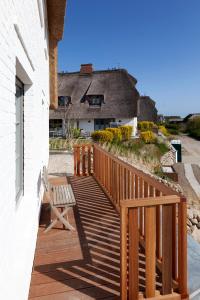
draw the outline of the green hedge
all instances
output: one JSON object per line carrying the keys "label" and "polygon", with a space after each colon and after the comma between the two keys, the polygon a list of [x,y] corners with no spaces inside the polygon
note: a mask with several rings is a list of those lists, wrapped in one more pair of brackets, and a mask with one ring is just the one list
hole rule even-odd
{"label": "green hedge", "polygon": [[180,131],[180,125],[178,124],[166,124],[166,126],[165,126],[170,134],[178,135]]}
{"label": "green hedge", "polygon": [[188,133],[193,137],[200,139],[200,117],[195,117],[195,118],[188,122],[187,129]]}

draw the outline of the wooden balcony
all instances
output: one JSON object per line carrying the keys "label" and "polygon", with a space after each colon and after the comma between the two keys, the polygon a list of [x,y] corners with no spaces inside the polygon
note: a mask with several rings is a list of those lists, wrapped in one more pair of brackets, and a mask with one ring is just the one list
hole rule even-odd
{"label": "wooden balcony", "polygon": [[[59,225],[45,235],[44,230],[49,221],[49,212],[45,204],[43,206],[36,250],[30,290],[29,295],[29,299],[34,299],[49,300],[54,299],[58,300],[89,299],[119,299],[120,291],[120,221],[118,213],[113,208],[113,206],[92,176],[88,177],[82,177],[70,178],[77,204],[73,212],[73,209],[69,216],[71,224],[76,227],[76,232],[67,231]],[[61,178],[58,182],[57,178],[54,183],[62,183],[65,178]]]}
{"label": "wooden balcony", "polygon": [[[141,299],[162,300],[173,300],[188,299],[187,284],[187,244],[186,221],[186,199],[142,172],[111,155],[96,145],[84,145],[74,147],[74,169],[75,177],[70,179],[77,202],[76,208],[70,215],[70,220],[77,227],[77,232],[70,232],[58,227],[51,230],[46,236],[43,232],[47,220],[42,220],[39,232],[29,299],[105,299],[137,300]],[[44,209],[44,217],[48,215]]]}

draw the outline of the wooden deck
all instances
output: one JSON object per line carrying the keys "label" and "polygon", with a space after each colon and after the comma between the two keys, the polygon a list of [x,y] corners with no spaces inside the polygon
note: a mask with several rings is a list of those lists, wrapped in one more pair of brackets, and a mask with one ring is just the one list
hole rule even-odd
{"label": "wooden deck", "polygon": [[[45,234],[44,229],[49,222],[50,216],[47,204],[43,206],[34,263],[29,294],[29,299],[54,300],[60,300],[113,299],[120,299],[119,295],[120,287],[120,219],[118,215],[110,202],[92,176],[88,177],[82,177],[70,178],[77,203],[76,207],[70,212],[69,219],[72,225],[76,227],[76,232],[65,231],[59,223],[56,228]],[[66,179],[60,178],[59,183]]]}

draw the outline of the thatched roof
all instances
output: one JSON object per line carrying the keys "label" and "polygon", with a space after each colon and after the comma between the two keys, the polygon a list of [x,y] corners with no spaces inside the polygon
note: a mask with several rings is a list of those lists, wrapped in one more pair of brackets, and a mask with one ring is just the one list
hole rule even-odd
{"label": "thatched roof", "polygon": [[62,39],[64,28],[64,20],[66,8],[66,0],[47,0],[47,5],[48,23],[48,27],[50,35],[52,36],[58,41]]}
{"label": "thatched roof", "polygon": [[[58,96],[71,96],[71,103],[69,110],[69,118],[75,119],[96,118],[132,118],[137,116],[137,101],[139,97],[139,94],[135,87],[137,80],[133,77],[124,69],[117,69],[115,70],[93,71],[89,74],[84,74],[79,72],[69,73],[60,73],[58,76]],[[85,95],[104,95],[104,103],[98,108],[90,107],[88,101],[81,101]]]}

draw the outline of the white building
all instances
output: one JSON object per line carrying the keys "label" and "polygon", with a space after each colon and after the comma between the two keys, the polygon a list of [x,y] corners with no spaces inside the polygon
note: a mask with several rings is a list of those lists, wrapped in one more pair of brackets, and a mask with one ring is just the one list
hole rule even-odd
{"label": "white building", "polygon": [[57,43],[62,37],[66,0],[39,0],[0,0],[0,153],[1,157],[0,164],[0,300],[24,300],[28,298],[28,294],[35,248],[41,202],[43,191],[41,180],[43,166],[48,164],[48,126],[50,95],[52,99],[51,106],[56,108],[56,77]]}
{"label": "white building", "polygon": [[80,72],[66,73],[60,73],[58,77],[58,110],[50,110],[50,131],[62,131],[66,119],[74,123],[75,126],[89,133],[93,131],[109,127],[110,122],[116,122],[122,125],[129,125],[133,126],[133,135],[135,135],[137,130],[138,104],[139,94],[135,86],[136,86],[137,80],[124,69],[105,70],[93,71],[93,68],[91,64],[81,65]]}

